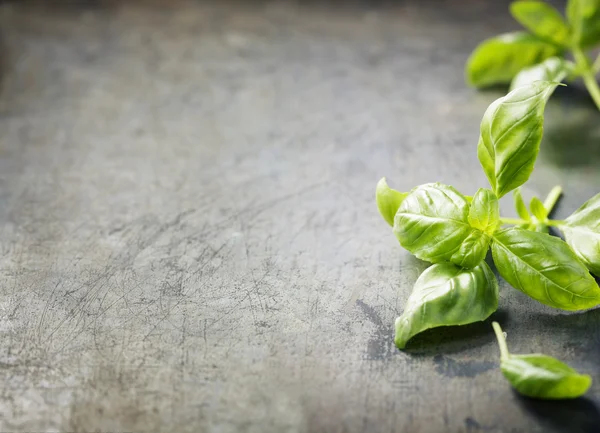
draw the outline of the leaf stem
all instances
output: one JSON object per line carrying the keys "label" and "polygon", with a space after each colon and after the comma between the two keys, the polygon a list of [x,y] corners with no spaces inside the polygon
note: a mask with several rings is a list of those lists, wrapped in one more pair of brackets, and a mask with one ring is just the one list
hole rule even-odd
{"label": "leaf stem", "polygon": [[558,200],[562,194],[563,190],[562,191],[562,187],[557,185],[550,192],[546,198],[543,204],[549,215],[551,214]]}
{"label": "leaf stem", "polygon": [[563,220],[550,220],[550,219],[546,221],[546,225],[550,226],[559,227],[565,224],[565,221]]}
{"label": "leaf stem", "polygon": [[509,358],[509,353],[505,337],[503,332],[498,322],[493,321],[492,324],[498,343],[501,355],[501,360],[505,360]]}
{"label": "leaf stem", "polygon": [[499,221],[503,224],[510,224],[517,225],[528,224],[529,222],[525,220],[517,218],[505,218],[501,217]]}
{"label": "leaf stem", "polygon": [[600,54],[599,54],[596,59],[592,67],[593,73],[596,74],[599,72],[600,72]]}
{"label": "leaf stem", "polygon": [[600,111],[600,88],[595,78],[594,67],[596,66],[591,66],[588,58],[579,47],[573,47],[573,53],[576,63],[579,67],[581,71],[582,77],[587,88],[591,96]]}

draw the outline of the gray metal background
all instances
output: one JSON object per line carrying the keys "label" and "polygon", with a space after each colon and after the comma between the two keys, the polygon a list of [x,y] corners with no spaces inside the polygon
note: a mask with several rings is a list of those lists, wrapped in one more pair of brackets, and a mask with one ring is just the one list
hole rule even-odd
{"label": "gray metal background", "polygon": [[[394,350],[392,324],[424,265],[402,250],[375,209],[374,186],[382,175],[401,191],[429,181],[448,182],[468,194],[487,184],[475,152],[481,115],[502,90],[479,93],[463,85],[463,65],[471,49],[486,36],[515,28],[504,3],[474,1],[369,3],[213,2],[113,2],[96,7],[6,4],[0,8],[2,83],[0,109],[0,431],[281,432],[600,432],[600,310],[569,315],[543,306],[501,283],[500,309],[493,317],[504,325],[513,352],[541,351],[565,360],[596,379],[588,398],[566,403],[540,403],[519,398],[510,389],[498,370],[498,351],[489,322],[429,332],[414,339],[405,353]],[[558,182],[568,191],[556,213],[563,218],[600,189],[600,117],[581,88],[559,89],[547,108],[546,132],[537,169],[524,193],[544,196]],[[506,216],[514,215],[509,202],[504,201]]]}

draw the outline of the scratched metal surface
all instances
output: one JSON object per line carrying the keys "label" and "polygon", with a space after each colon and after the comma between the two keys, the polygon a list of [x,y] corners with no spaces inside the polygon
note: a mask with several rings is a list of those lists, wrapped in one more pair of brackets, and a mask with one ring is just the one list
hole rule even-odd
{"label": "scratched metal surface", "polygon": [[[521,399],[510,390],[497,368],[498,352],[489,322],[419,335],[402,354],[392,346],[392,325],[423,265],[402,251],[374,207],[373,189],[381,175],[401,190],[436,179],[470,193],[486,183],[475,154],[479,120],[488,104],[502,92],[476,93],[463,85],[462,67],[469,52],[483,37],[514,28],[503,5],[479,2],[326,5],[286,3],[175,2],[150,5],[130,1],[90,7],[48,7],[5,4],[1,7],[2,91],[0,98],[0,431],[281,432],[600,432],[600,311],[567,315],[534,303],[503,283],[497,320],[502,321],[514,352],[543,351],[595,376],[588,398],[568,403],[538,403]],[[568,193],[557,211],[563,217],[599,190],[600,126],[597,114],[580,89],[561,89],[549,105],[546,133],[537,171],[524,193],[544,195],[554,183],[561,183]]]}

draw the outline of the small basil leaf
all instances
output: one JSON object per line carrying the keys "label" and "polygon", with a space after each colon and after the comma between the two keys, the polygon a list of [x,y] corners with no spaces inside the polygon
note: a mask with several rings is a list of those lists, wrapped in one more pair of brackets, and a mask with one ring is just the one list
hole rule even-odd
{"label": "small basil leaf", "polygon": [[569,217],[559,227],[564,234],[566,241],[571,247],[575,253],[584,263],[592,273],[600,276],[600,194],[597,194],[583,205]]}
{"label": "small basil leaf", "polygon": [[501,370],[504,376],[515,389],[523,395],[534,398],[547,399],[567,399],[580,397],[587,392],[592,382],[590,375],[582,375],[566,364],[552,357],[541,354],[514,355],[509,353],[504,335],[498,323],[494,321],[493,325],[501,351]]}
{"label": "small basil leaf", "polygon": [[587,309],[600,305],[600,288],[585,266],[566,243],[558,238],[545,234],[514,227],[496,232],[493,237],[492,248],[493,259],[501,276],[514,287],[542,303],[552,307],[570,311]]}
{"label": "small basil leaf", "polygon": [[481,164],[494,192],[500,198],[510,191],[520,186],[527,181],[534,167],[543,133],[543,114],[546,103],[557,83],[537,81],[528,85],[515,89],[507,95],[494,101],[485,112],[481,124],[481,131],[478,147],[478,156]]}
{"label": "small basil leaf", "polygon": [[504,376],[519,393],[532,398],[551,399],[564,399],[580,397],[587,392],[592,382],[590,375],[582,375],[564,363],[552,357],[540,354],[531,354],[529,355],[512,355],[506,360],[501,361],[501,370]]}
{"label": "small basil leaf", "polygon": [[378,182],[376,189],[376,201],[379,212],[385,220],[392,227],[394,223],[394,217],[400,205],[408,193],[402,193],[390,188],[387,183],[385,177]]}
{"label": "small basil leaf", "polygon": [[534,34],[545,40],[560,45],[568,45],[569,39],[569,29],[563,19],[562,15],[553,7],[547,3],[540,1],[516,1],[511,4],[510,9],[511,13],[515,19]]}
{"label": "small basil leaf", "polygon": [[584,49],[596,45],[600,40],[600,0],[569,0],[567,5],[566,12],[571,31],[571,43]]}
{"label": "small basil leaf", "polygon": [[526,32],[514,32],[497,36],[484,41],[473,51],[466,64],[466,78],[468,83],[475,87],[485,87],[500,84],[508,84],[518,72],[527,67],[535,65],[548,58],[560,53],[561,49],[538,38]]}
{"label": "small basil leaf", "polygon": [[530,221],[531,219],[530,215],[528,211],[522,196],[520,188],[518,188],[513,191],[513,196],[516,210],[520,218],[526,221]]}
{"label": "small basil leaf", "polygon": [[461,244],[459,249],[450,257],[449,261],[464,268],[472,268],[476,266],[484,260],[490,245],[491,239],[489,235],[478,230],[473,230],[465,240]]}
{"label": "small basil leaf", "polygon": [[543,222],[547,220],[548,212],[545,208],[542,202],[537,197],[533,197],[530,203],[530,207],[531,213],[535,216],[538,221]]}
{"label": "small basil leaf", "polygon": [[484,320],[492,314],[498,308],[498,283],[493,273],[484,261],[480,265],[470,270],[463,269],[450,263],[442,263],[431,266],[423,272],[416,282],[413,291],[406,304],[403,314],[395,320],[395,344],[399,349],[403,349],[410,338],[427,329],[443,326],[462,325]]}
{"label": "small basil leaf", "polygon": [[499,224],[500,219],[498,198],[493,192],[488,189],[480,188],[473,198],[469,211],[468,218],[469,224],[473,227],[491,236],[495,231]]}
{"label": "small basil leaf", "polygon": [[[394,232],[401,245],[420,259],[433,263],[449,261],[464,267],[470,268],[476,266],[485,258],[490,240],[488,236],[470,226],[468,220],[469,204],[465,198],[452,187],[438,183],[421,185],[412,191],[402,203],[396,214],[394,222]],[[478,240],[479,237],[486,237],[482,240]]]}
{"label": "small basil leaf", "polygon": [[557,57],[551,57],[538,64],[522,70],[513,78],[510,89],[513,90],[519,87],[530,84],[535,81],[539,81],[562,82],[574,69],[573,63]]}

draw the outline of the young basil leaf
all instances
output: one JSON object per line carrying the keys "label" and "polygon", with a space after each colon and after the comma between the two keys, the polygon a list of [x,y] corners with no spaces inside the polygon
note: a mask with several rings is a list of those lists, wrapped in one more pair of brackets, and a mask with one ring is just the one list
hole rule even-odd
{"label": "young basil leaf", "polygon": [[484,320],[492,314],[498,308],[498,283],[492,271],[484,261],[480,265],[470,270],[463,269],[450,263],[442,263],[431,266],[423,272],[416,282],[412,293],[407,301],[403,314],[395,321],[395,344],[399,349],[403,349],[410,338],[427,329],[443,326],[462,325]]}
{"label": "young basil leaf", "polygon": [[543,39],[555,44],[563,46],[568,45],[569,39],[569,29],[563,19],[562,15],[552,6],[542,1],[517,1],[512,3],[510,7],[511,13],[515,19],[534,34]]}
{"label": "young basil leaf", "polygon": [[498,198],[493,192],[488,189],[482,188],[478,190],[473,198],[469,211],[468,220],[471,227],[475,228],[491,236],[495,231],[499,224],[500,219]]}
{"label": "young basil leaf", "polygon": [[493,238],[492,247],[493,258],[500,275],[514,287],[542,303],[552,307],[570,311],[587,309],[600,305],[600,288],[585,266],[566,243],[559,238],[542,233],[512,227],[495,233]]}
{"label": "young basil leaf", "polygon": [[528,211],[522,196],[520,188],[518,188],[513,191],[513,196],[516,210],[520,218],[526,221],[530,221],[531,217]]}
{"label": "young basil leaf", "polygon": [[471,268],[476,266],[485,258],[491,238],[482,232],[471,227],[468,220],[469,204],[465,198],[452,187],[438,183],[421,185],[412,191],[402,203],[396,214],[394,222],[394,232],[401,245],[420,259],[434,263],[450,261],[462,267]]}
{"label": "young basil leaf", "polygon": [[566,12],[571,31],[571,43],[584,49],[596,45],[600,40],[600,0],[569,0],[567,5]]}
{"label": "young basil leaf", "polygon": [[401,203],[409,193],[402,193],[390,188],[387,183],[385,177],[378,182],[376,189],[376,201],[379,212],[385,220],[391,226],[393,227],[395,215]]}
{"label": "young basil leaf", "polygon": [[539,81],[562,82],[574,69],[574,65],[573,63],[558,57],[551,57],[538,64],[522,70],[515,76],[511,84],[510,89],[511,90],[530,84],[535,81]]}
{"label": "young basil leaf", "polygon": [[508,84],[518,72],[527,67],[535,65],[548,58],[559,54],[561,49],[544,41],[537,37],[526,32],[515,32],[500,35],[484,41],[473,51],[466,64],[466,77],[468,84],[478,88],[501,84]]}
{"label": "young basil leaf", "polygon": [[501,370],[504,376],[515,389],[521,394],[532,398],[549,399],[566,399],[579,397],[586,393],[591,386],[592,380],[589,375],[582,375],[566,364],[556,359],[546,355],[540,354],[514,355],[509,353],[504,335],[498,323],[493,321],[493,326],[501,351]]}
{"label": "young basil leaf", "polygon": [[494,101],[485,112],[481,124],[481,131],[478,147],[478,157],[493,190],[499,198],[527,181],[533,169],[538,153],[543,131],[543,114],[546,103],[557,83],[537,81],[528,85],[515,89],[507,95]]}
{"label": "young basil leaf", "polygon": [[474,229],[462,243],[459,248],[449,259],[449,261],[464,268],[472,268],[476,266],[484,260],[491,242],[491,236],[478,230]]}
{"label": "young basil leaf", "polygon": [[569,217],[559,227],[564,234],[566,241],[591,272],[600,276],[600,194],[597,194],[583,205]]}
{"label": "young basil leaf", "polygon": [[535,216],[538,221],[542,222],[546,221],[548,216],[548,212],[545,208],[543,203],[537,197],[533,197],[530,203],[530,207],[531,213]]}

